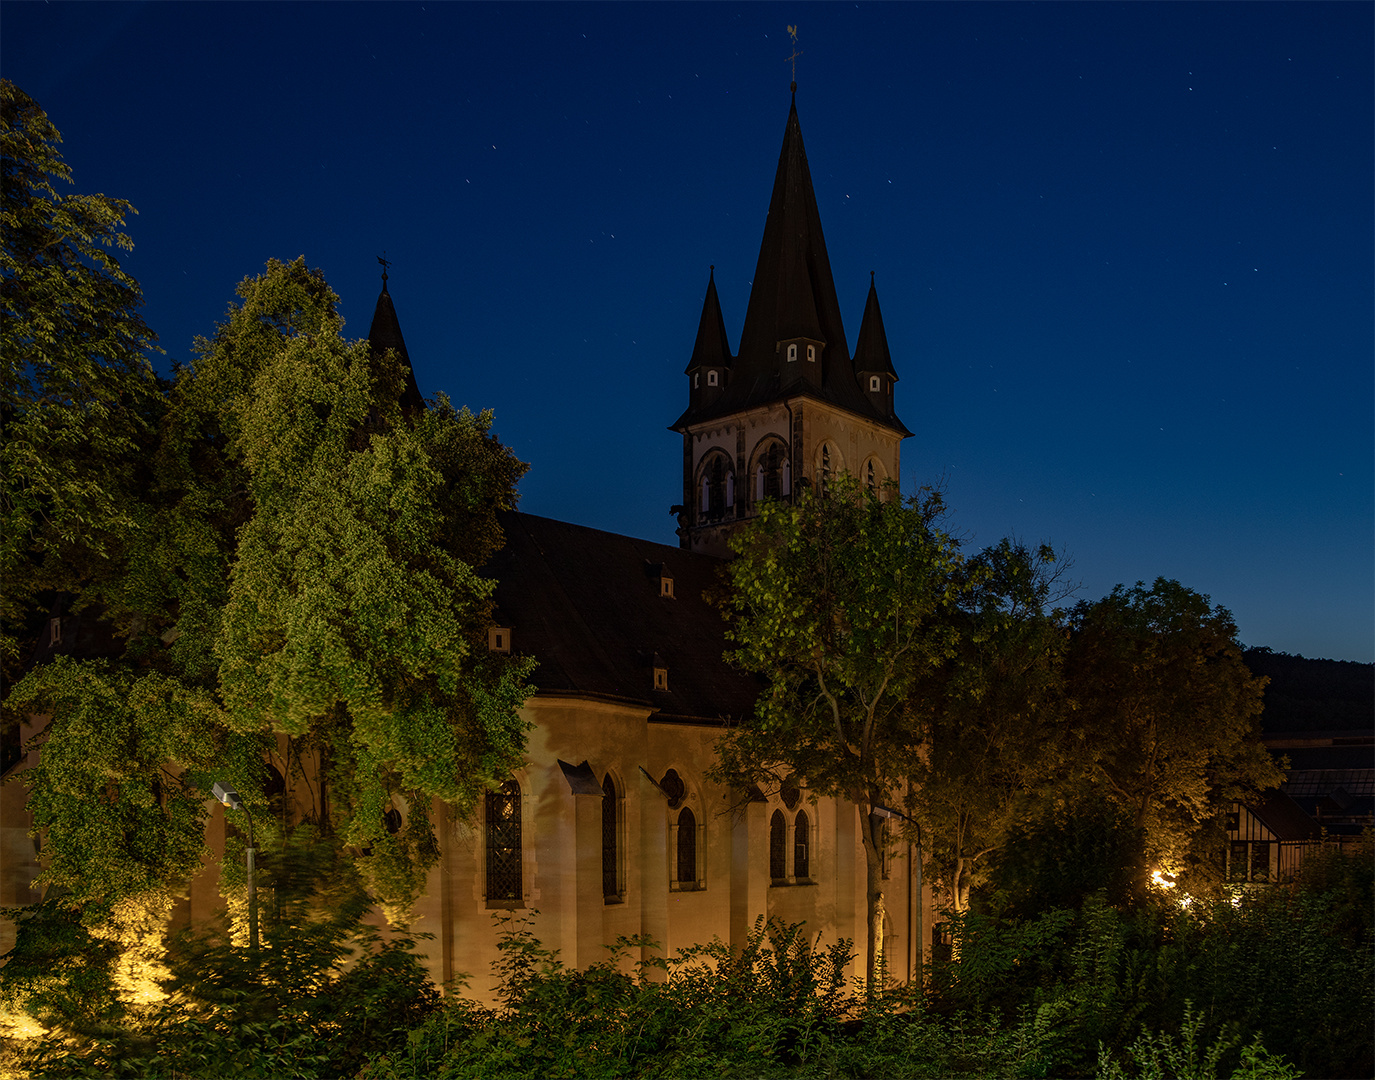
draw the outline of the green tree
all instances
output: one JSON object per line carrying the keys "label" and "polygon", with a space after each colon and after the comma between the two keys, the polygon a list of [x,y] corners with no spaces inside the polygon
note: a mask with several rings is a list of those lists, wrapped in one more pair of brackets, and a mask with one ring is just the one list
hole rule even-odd
{"label": "green tree", "polygon": [[[199,340],[197,361],[178,370],[156,449],[142,464],[151,477],[136,511],[141,539],[124,550],[100,592],[101,610],[123,641],[120,656],[102,661],[66,659],[36,668],[15,686],[5,705],[10,714],[48,716],[41,763],[24,775],[36,827],[46,831],[44,883],[66,889],[71,903],[108,911],[125,898],[164,904],[200,863],[206,797],[213,779],[232,782],[250,806],[262,841],[281,842],[292,821],[269,814],[268,763],[298,782],[306,755],[320,765],[309,825],[339,839],[377,898],[404,911],[438,854],[428,810],[436,798],[465,813],[521,760],[525,730],[518,714],[530,665],[486,650],[492,583],[475,571],[503,542],[495,513],[512,506],[523,465],[490,434],[490,416],[455,411],[441,395],[418,415],[404,416],[399,404],[405,374],[397,358],[344,339],[335,296],[321,275],[297,259],[240,284],[240,299],[212,338]],[[389,831],[383,814],[395,804],[411,808],[404,830]]]}
{"label": "green tree", "polygon": [[923,716],[929,743],[911,775],[909,809],[924,828],[924,849],[933,879],[946,882],[953,910],[966,911],[971,888],[984,879],[988,859],[1037,814],[1049,813],[1065,771],[1056,751],[1065,714],[1061,666],[1067,635],[1052,606],[1073,590],[1063,579],[1069,565],[1046,544],[1034,548],[1006,539],[968,561],[955,619],[960,631],[952,653],[913,686],[908,707]]}
{"label": "green tree", "polygon": [[1068,752],[1103,798],[1127,814],[1143,842],[1141,874],[1189,875],[1199,885],[1221,869],[1220,852],[1207,850],[1209,836],[1221,840],[1220,822],[1231,803],[1278,784],[1283,775],[1258,739],[1264,679],[1254,678],[1243,664],[1231,614],[1205,596],[1163,577],[1150,587],[1116,588],[1099,602],[1082,602],[1072,611],[1072,643],[1065,663],[1070,691],[1077,705]]}
{"label": "green tree", "polygon": [[114,251],[133,248],[123,228],[127,214],[136,213],[127,201],[102,195],[64,194],[58,188],[73,181],[57,147],[62,137],[41,108],[9,80],[0,80],[0,347],[4,372],[0,390],[0,582],[0,662],[6,684],[16,678],[55,592],[97,597],[124,553],[139,537],[138,496],[164,402],[147,357],[156,339],[137,312],[143,303],[138,283],[122,270]]}
{"label": "green tree", "polygon": [[953,655],[958,635],[947,614],[962,588],[958,542],[937,526],[944,508],[938,495],[926,492],[905,500],[890,491],[880,497],[844,476],[829,485],[826,495],[804,490],[792,503],[765,502],[756,521],[731,542],[736,557],[725,569],[731,589],[724,601],[733,663],[769,678],[753,717],[723,737],[717,776],[744,790],[753,784],[778,785],[792,771],[804,776],[811,792],[845,798],[856,807],[867,869],[866,981],[871,993],[877,990],[885,914],[881,856],[884,835],[875,808],[896,805],[918,763],[924,735],[919,716],[907,707],[908,694],[920,675]]}

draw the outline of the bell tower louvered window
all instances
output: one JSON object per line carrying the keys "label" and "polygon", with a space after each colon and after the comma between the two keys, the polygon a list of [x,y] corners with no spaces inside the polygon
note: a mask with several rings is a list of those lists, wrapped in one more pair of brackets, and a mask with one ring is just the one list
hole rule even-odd
{"label": "bell tower louvered window", "polygon": [[489,792],[486,797],[486,881],[488,902],[518,902],[523,899],[521,813],[521,788],[513,778],[505,782],[497,792]]}

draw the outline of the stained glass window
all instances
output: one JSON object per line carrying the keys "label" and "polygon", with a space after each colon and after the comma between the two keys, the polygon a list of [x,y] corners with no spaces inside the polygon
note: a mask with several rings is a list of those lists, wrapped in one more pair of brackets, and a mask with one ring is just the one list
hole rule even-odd
{"label": "stained glass window", "polygon": [[617,806],[617,793],[611,776],[607,773],[603,785],[602,830],[602,868],[604,897],[608,899],[619,899]]}
{"label": "stained glass window", "polygon": [[775,811],[772,816],[770,826],[770,877],[777,882],[786,879],[786,823],[781,811]]}
{"label": "stained glass window", "polygon": [[809,877],[809,819],[804,811],[799,811],[795,820],[794,849],[794,876],[798,879],[803,879]]}
{"label": "stained glass window", "polygon": [[521,791],[518,783],[513,779],[505,782],[498,792],[489,792],[486,797],[486,862],[487,896],[489,901],[520,901],[523,897],[522,876]]}
{"label": "stained glass window", "polygon": [[691,809],[685,807],[678,816],[677,847],[677,881],[681,884],[695,884],[697,880],[697,827],[694,814]]}

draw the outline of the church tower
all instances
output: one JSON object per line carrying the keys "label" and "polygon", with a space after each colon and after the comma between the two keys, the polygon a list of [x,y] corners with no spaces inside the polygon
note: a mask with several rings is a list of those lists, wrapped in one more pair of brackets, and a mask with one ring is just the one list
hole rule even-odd
{"label": "church tower", "polygon": [[694,347],[687,368],[690,404],[671,428],[684,436],[683,503],[678,510],[680,547],[726,556],[729,534],[753,516],[764,499],[790,499],[807,485],[825,485],[830,477],[846,471],[873,489],[899,477],[900,441],[911,434],[894,413],[893,384],[897,381],[872,279],[853,357],[847,344],[798,119],[795,86],[738,353],[731,355],[712,270]]}

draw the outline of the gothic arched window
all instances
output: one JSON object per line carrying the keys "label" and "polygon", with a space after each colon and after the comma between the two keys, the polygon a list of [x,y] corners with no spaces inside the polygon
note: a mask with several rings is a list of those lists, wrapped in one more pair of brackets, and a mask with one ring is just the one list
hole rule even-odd
{"label": "gothic arched window", "polygon": [[777,882],[785,880],[787,876],[786,857],[786,823],[782,812],[777,810],[773,813],[770,823],[770,878]]}
{"label": "gothic arched window", "polygon": [[602,863],[603,891],[605,899],[611,901],[618,900],[620,895],[619,882],[618,847],[618,812],[617,794],[614,782],[611,776],[606,774],[603,785],[602,830]]}
{"label": "gothic arched window", "polygon": [[866,486],[869,492],[873,494],[877,494],[877,486],[874,462],[871,460],[867,463],[866,478]]}
{"label": "gothic arched window", "polygon": [[830,446],[827,444],[823,444],[821,455],[821,490],[824,495],[829,489],[832,471],[832,458]]}
{"label": "gothic arched window", "polygon": [[795,821],[794,844],[794,876],[798,879],[803,879],[809,877],[809,820],[804,809],[798,812]]}
{"label": "gothic arched window", "polygon": [[676,880],[682,885],[695,885],[698,879],[697,868],[697,827],[694,812],[686,806],[679,814],[676,847],[677,867]]}
{"label": "gothic arched window", "polygon": [[505,782],[498,791],[486,795],[486,881],[488,902],[516,902],[523,899],[521,816],[521,791],[519,783],[513,779]]}

